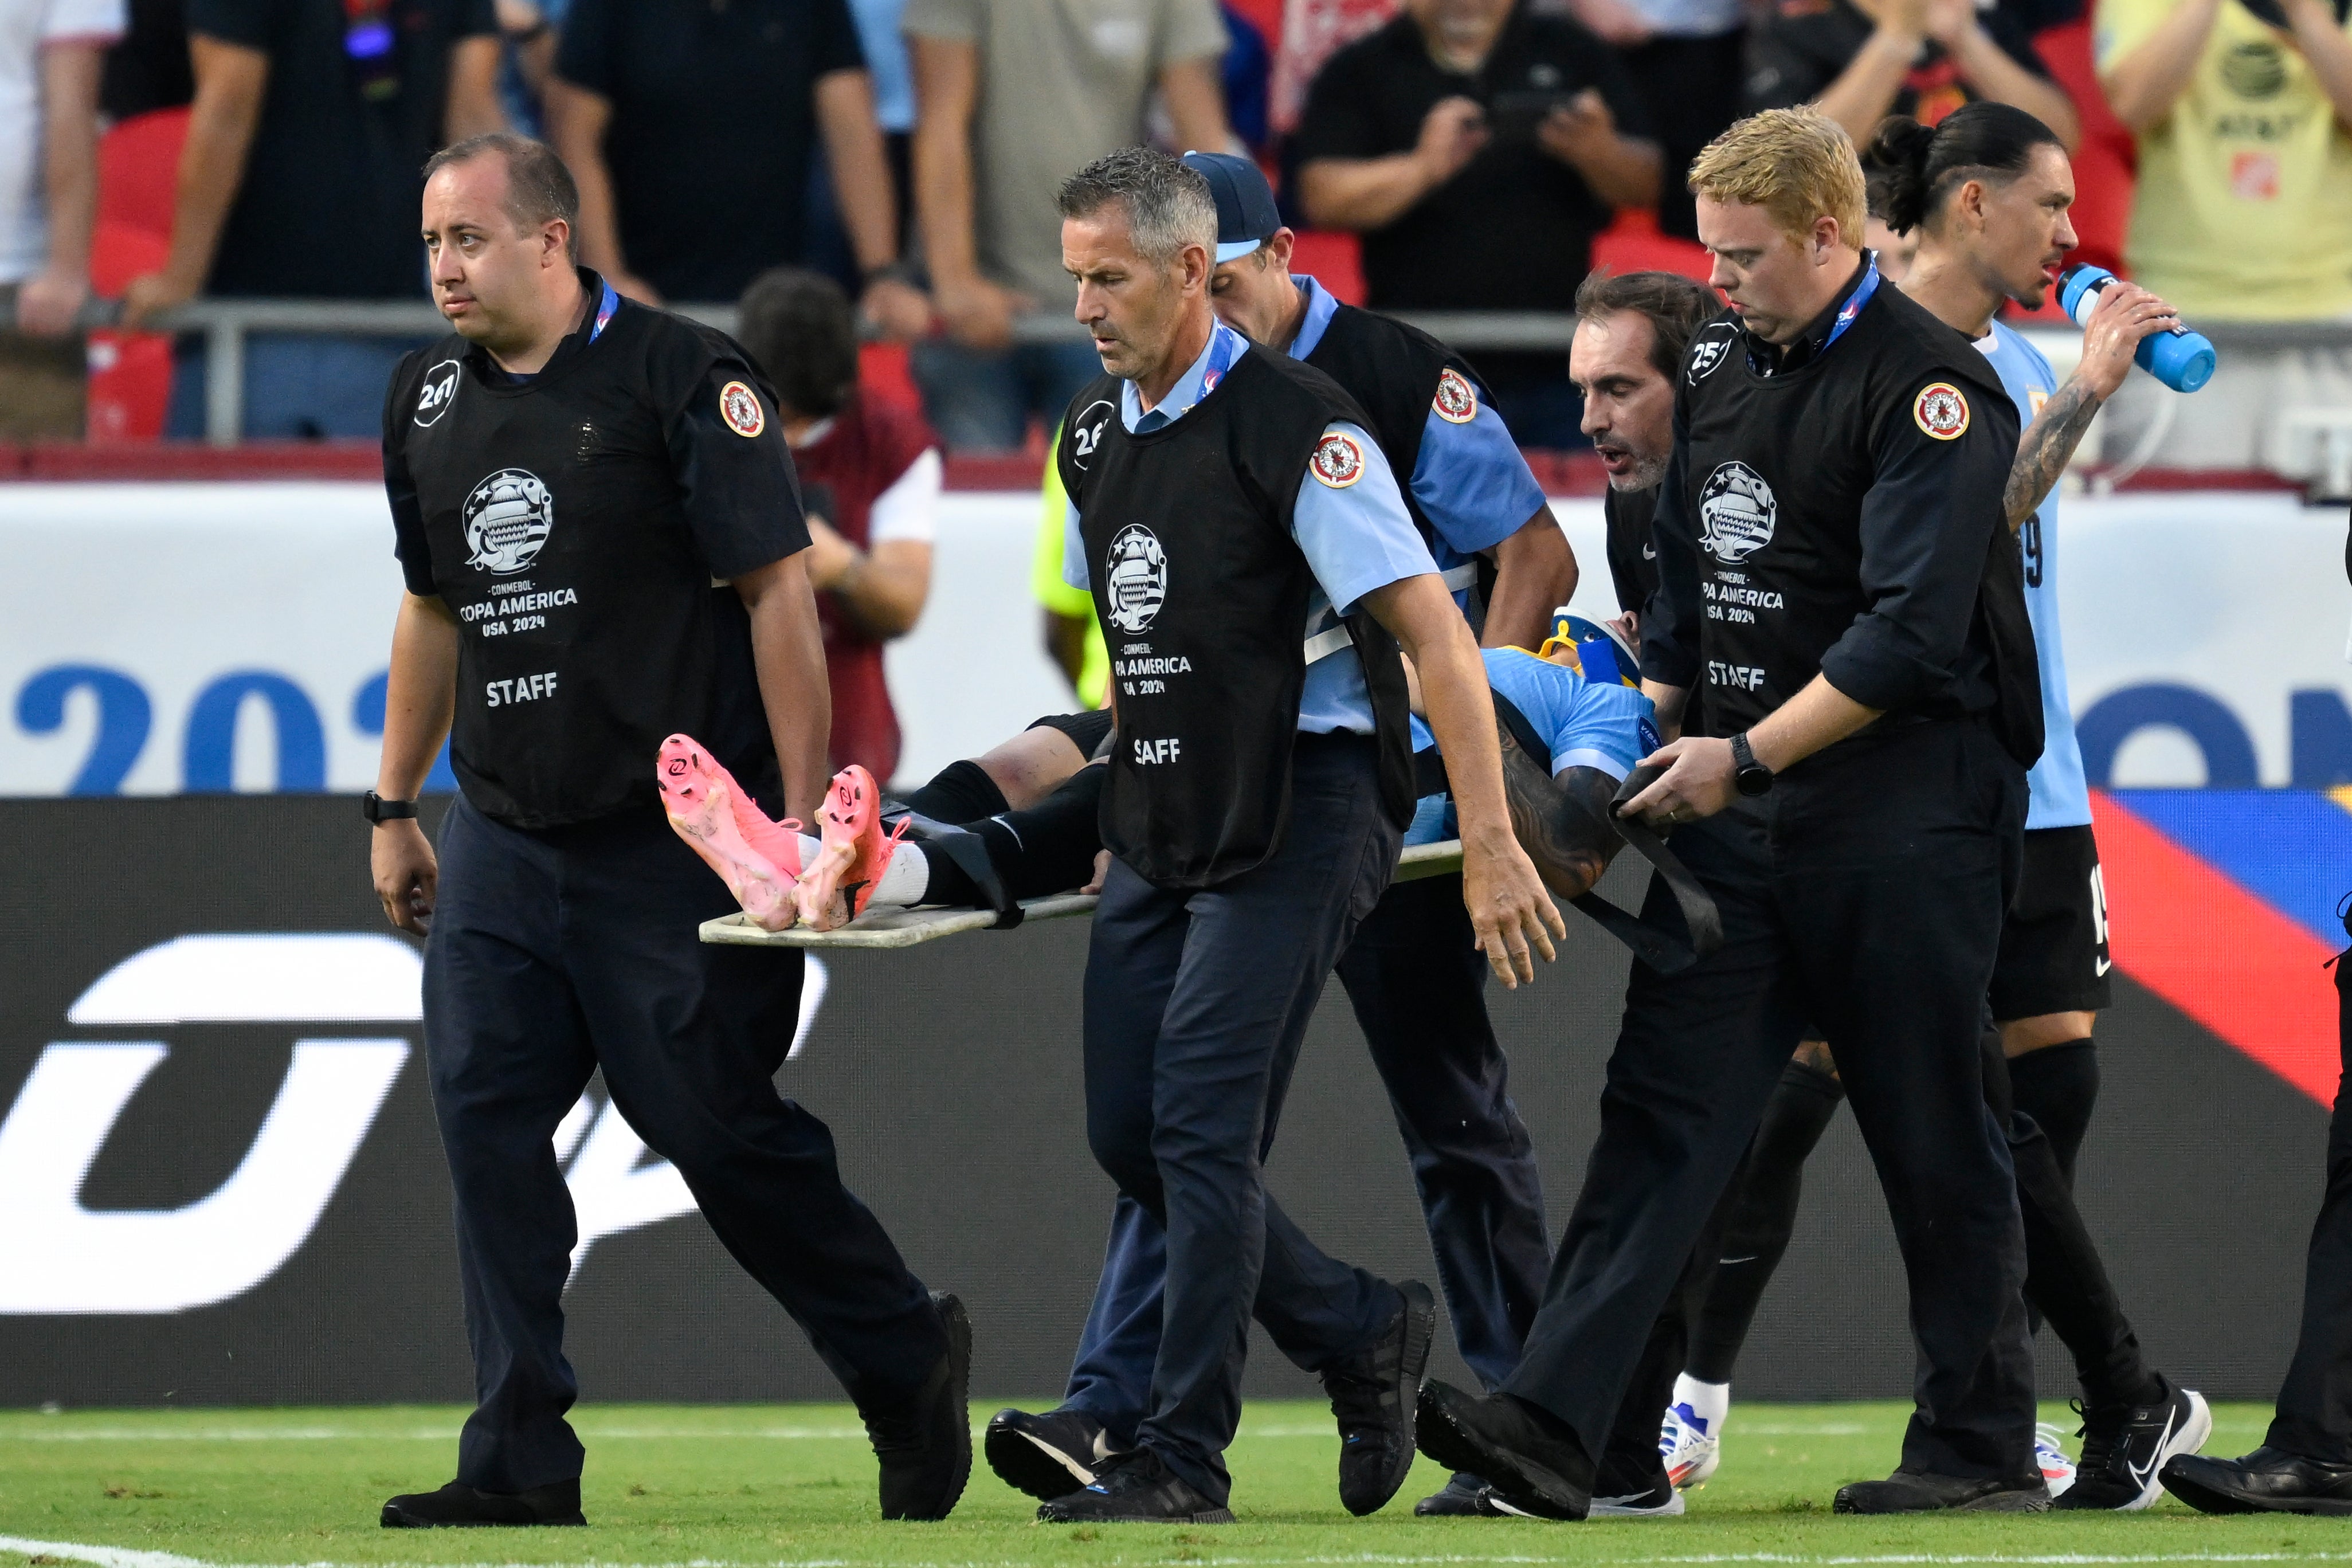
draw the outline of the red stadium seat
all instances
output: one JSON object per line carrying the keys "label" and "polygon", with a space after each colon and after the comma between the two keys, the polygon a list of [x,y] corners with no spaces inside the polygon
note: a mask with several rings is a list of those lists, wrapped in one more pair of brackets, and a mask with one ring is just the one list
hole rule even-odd
{"label": "red stadium seat", "polygon": [[[100,149],[100,205],[92,248],[92,287],[102,296],[119,296],[132,278],[161,268],[168,257],[181,147],[187,131],[188,110],[179,108],[137,116],[112,127],[101,140]],[[102,331],[91,334],[87,427],[92,444],[156,441],[163,436],[172,378],[170,338],[163,334]]]}

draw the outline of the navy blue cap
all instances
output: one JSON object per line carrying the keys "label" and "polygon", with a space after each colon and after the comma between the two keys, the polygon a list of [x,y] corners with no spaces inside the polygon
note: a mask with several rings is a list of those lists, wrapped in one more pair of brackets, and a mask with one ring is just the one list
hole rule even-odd
{"label": "navy blue cap", "polygon": [[1252,253],[1275,234],[1282,223],[1270,186],[1255,161],[1239,155],[1196,152],[1187,152],[1181,161],[1206,179],[1215,204],[1219,223],[1215,260],[1221,264]]}

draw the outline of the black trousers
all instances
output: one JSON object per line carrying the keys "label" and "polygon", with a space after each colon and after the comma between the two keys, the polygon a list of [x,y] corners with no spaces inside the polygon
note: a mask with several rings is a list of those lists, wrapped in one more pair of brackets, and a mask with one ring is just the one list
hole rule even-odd
{"label": "black trousers", "polygon": [[2339,1035],[2344,1069],[2330,1121],[2324,1199],[2308,1247],[2303,1314],[2297,1347],[2278,1397],[2274,1417],[2265,1439],[2267,1446],[2336,1464],[2352,1463],[2352,987],[2346,975],[2352,960],[2338,959],[2334,973],[2339,997]]}
{"label": "black trousers", "polygon": [[1412,1167],[1461,1357],[1490,1389],[1499,1385],[1516,1367],[1549,1271],[1549,1257],[1539,1169],[1530,1136],[1508,1094],[1508,1064],[1484,1005],[1488,963],[1478,950],[1458,875],[1390,886],[1339,963],[1338,973],[1389,1095]]}
{"label": "black trousers", "polygon": [[[1457,876],[1391,885],[1337,966],[1385,1084],[1409,1154],[1461,1353],[1488,1388],[1498,1386],[1515,1367],[1549,1265],[1538,1169],[1531,1141],[1507,1093],[1507,1065],[1484,1007],[1486,961],[1477,950]],[[1165,1234],[1157,1218],[1123,1194],[1117,1200],[1101,1273],[1064,1402],[1089,1413],[1126,1447],[1149,1409],[1166,1268]],[[1276,1347],[1308,1372],[1357,1347],[1352,1306],[1335,1320],[1323,1302],[1279,1289],[1278,1267],[1262,1278],[1256,1314]],[[1294,1226],[1269,1197],[1266,1208],[1269,1260],[1290,1256]]]}
{"label": "black trousers", "polygon": [[874,1215],[843,1186],[825,1124],[777,1092],[772,1080],[795,1033],[802,968],[799,954],[702,945],[698,922],[733,910],[731,896],[652,808],[565,829],[527,833],[489,820],[460,798],[442,827],[437,908],[425,950],[424,1004],[430,1083],[454,1189],[457,1237],[478,1404],[461,1434],[457,1479],[486,1490],[511,1493],[580,1475],[583,1449],[564,1416],[578,1391],[562,1350],[562,1296],[576,1234],[572,1205],[551,1143],[555,1128],[599,1067],[617,1109],[648,1147],[676,1165],[723,1246],[792,1315],[856,1399],[887,1398],[920,1384],[946,1352],[944,1334],[929,1300]]}
{"label": "black trousers", "polygon": [[1085,984],[1084,1024],[1089,1143],[1103,1170],[1165,1230],[1166,1278],[1148,1409],[1135,1435],[1179,1476],[1221,1504],[1231,1491],[1223,1455],[1237,1426],[1245,1337],[1255,1305],[1295,1357],[1328,1359],[1370,1343],[1394,1316],[1396,1293],[1374,1277],[1326,1258],[1270,1202],[1261,1167],[1308,1021],[1335,961],[1389,880],[1401,836],[1378,802],[1375,742],[1361,736],[1299,736],[1295,752],[1291,816],[1280,848],[1262,866],[1200,892],[1157,888],[1115,858],[1097,909]]}
{"label": "black trousers", "polygon": [[[2019,1477],[2032,1473],[2033,1373],[2021,1294],[2023,1240],[2006,1142],[1983,1097],[1979,1030],[2005,906],[2016,883],[2025,776],[1980,722],[1946,721],[1873,729],[1787,772],[1770,795],[1675,832],[1675,847],[1721,908],[1726,939],[1717,953],[1670,981],[1636,963],[1601,1100],[1601,1131],[1520,1366],[1505,1389],[1552,1413],[1599,1458],[1657,1321],[1736,1167],[1809,1016],[1828,1037],[1882,1183],[1906,1263],[1919,1364],[1904,1465],[1951,1475]],[[1674,900],[1654,877],[1645,918],[1675,920]]]}

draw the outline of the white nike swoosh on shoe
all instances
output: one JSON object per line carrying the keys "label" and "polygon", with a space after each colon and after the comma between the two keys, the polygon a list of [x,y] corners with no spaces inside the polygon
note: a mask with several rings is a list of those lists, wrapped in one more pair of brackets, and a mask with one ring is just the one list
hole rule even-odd
{"label": "white nike swoosh on shoe", "polygon": [[1746,1255],[1741,1257],[1732,1258],[1722,1258],[1718,1259],[1718,1266],[1726,1266],[1753,1261],[1760,1255]]}
{"label": "white nike swoosh on shoe", "polygon": [[2168,1449],[2173,1432],[2179,1421],[2178,1411],[2168,1413],[2165,1428],[2146,1466],[2126,1466],[2134,1485],[2144,1499],[2148,1497],[2153,1489],[2156,1475],[2169,1457]]}
{"label": "white nike swoosh on shoe", "polygon": [[1683,1515],[1686,1510],[1686,1500],[1682,1491],[1670,1489],[1670,1500],[1664,1503],[1652,1502],[1650,1492],[1612,1498],[1593,1498],[1591,1503],[1588,1518],[1659,1518]]}

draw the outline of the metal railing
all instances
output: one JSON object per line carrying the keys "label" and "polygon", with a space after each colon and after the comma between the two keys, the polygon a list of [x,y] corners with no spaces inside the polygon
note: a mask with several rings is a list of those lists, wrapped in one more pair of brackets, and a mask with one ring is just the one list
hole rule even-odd
{"label": "metal railing", "polygon": [[[244,342],[253,333],[373,335],[429,339],[446,333],[448,324],[430,302],[278,299],[205,299],[178,308],[151,323],[152,330],[199,333],[205,339],[205,435],[215,447],[233,447],[240,440],[245,396]],[[1463,352],[1567,352],[1578,320],[1570,313],[1501,311],[1393,312]],[[2352,346],[2352,323],[2320,321],[2306,323],[2212,323],[2200,327],[2222,353]],[[1044,346],[1080,341],[1085,331],[1070,316],[1040,312],[1013,321],[1014,342]],[[685,303],[668,307],[678,313],[731,334],[738,321],[732,303]],[[2053,357],[2071,365],[2079,337],[2067,328],[2029,331]],[[90,324],[111,325],[100,317]]]}

